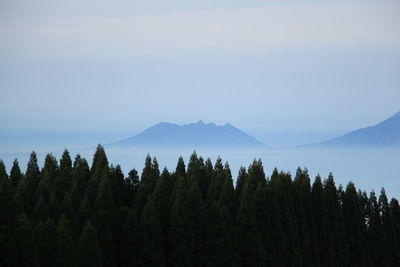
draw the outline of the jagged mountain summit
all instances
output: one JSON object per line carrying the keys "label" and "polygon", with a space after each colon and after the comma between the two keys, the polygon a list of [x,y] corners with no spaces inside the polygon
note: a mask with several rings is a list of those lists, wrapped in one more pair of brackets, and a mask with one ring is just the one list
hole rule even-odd
{"label": "jagged mountain summit", "polygon": [[317,146],[326,146],[357,147],[400,147],[400,112],[397,113],[385,120],[373,126],[370,126],[352,131],[339,137],[317,144]]}
{"label": "jagged mountain summit", "polygon": [[223,125],[217,125],[213,123],[208,123],[206,124],[200,120],[196,123],[193,123],[181,125],[165,122],[161,122],[151,127],[146,129],[137,135],[111,144],[109,146],[128,147],[180,147],[184,146],[191,147],[208,147],[212,146],[217,147],[266,147],[265,145],[251,136],[228,123]]}

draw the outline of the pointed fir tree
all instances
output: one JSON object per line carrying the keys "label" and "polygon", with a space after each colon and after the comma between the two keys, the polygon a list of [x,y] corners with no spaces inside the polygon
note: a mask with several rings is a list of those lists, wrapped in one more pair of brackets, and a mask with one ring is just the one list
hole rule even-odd
{"label": "pointed fir tree", "polygon": [[135,193],[136,193],[139,182],[139,177],[137,172],[135,169],[131,169],[128,174],[128,178],[124,180],[124,187],[123,192],[122,192],[125,205],[129,206],[129,208],[132,204],[134,200]]}
{"label": "pointed fir tree", "polygon": [[13,162],[13,164],[10,173],[10,185],[11,187],[13,192],[15,192],[19,183],[22,178],[22,174],[20,169],[19,164],[17,159],[16,158]]}
{"label": "pointed fir tree", "polygon": [[[40,178],[40,174],[39,167],[37,161],[37,156],[34,150],[30,155],[30,158],[27,164],[27,168],[25,174],[26,179],[27,183],[27,186],[29,194],[29,199],[30,203],[34,203],[35,202],[35,198],[34,198],[37,186],[39,185]],[[32,210],[28,210],[27,213],[30,214],[32,213]],[[32,209],[33,207],[31,204],[30,208]]]}
{"label": "pointed fir tree", "polygon": [[371,191],[367,207],[367,219],[368,223],[367,232],[367,236],[369,243],[369,247],[371,262],[373,266],[377,266],[382,264],[384,266],[389,266],[389,257],[386,244],[386,237],[382,225],[381,210],[376,196],[374,191]]}
{"label": "pointed fir tree", "polygon": [[175,170],[175,174],[178,176],[184,177],[185,179],[186,175],[186,169],[184,161],[181,155],[178,160],[178,162]]}
{"label": "pointed fir tree", "polygon": [[272,174],[270,182],[271,188],[275,193],[278,200],[279,208],[281,217],[282,229],[284,234],[283,238],[285,247],[284,249],[287,253],[284,265],[297,266],[302,264],[302,259],[301,246],[299,238],[299,231],[297,225],[297,218],[296,218],[293,206],[292,183],[291,177],[290,173],[278,172],[275,168]]}
{"label": "pointed fir tree", "polygon": [[104,172],[108,172],[109,167],[108,164],[108,160],[103,146],[99,144],[97,147],[93,157],[92,165],[90,171],[92,176],[95,180],[99,180]]}
{"label": "pointed fir tree", "polygon": [[320,264],[324,266],[336,266],[335,260],[336,260],[334,253],[335,249],[333,241],[332,229],[331,224],[335,222],[329,220],[328,212],[328,208],[325,202],[325,196],[322,182],[321,178],[318,174],[314,181],[312,188],[312,206],[315,216],[315,221],[317,233],[317,243],[319,248],[317,252]]}
{"label": "pointed fir tree", "polygon": [[345,191],[343,195],[343,207],[344,223],[346,231],[346,235],[348,240],[349,250],[349,260],[351,266],[370,266],[367,244],[365,229],[365,223],[361,206],[361,202],[359,197],[357,194],[354,184],[350,182],[347,186]]}
{"label": "pointed fir tree", "polygon": [[158,218],[159,220],[163,245],[166,241],[166,239],[168,228],[168,223],[169,209],[168,211],[169,206],[166,185],[168,181],[164,173],[158,181],[155,189],[152,195],[152,200],[157,212]]}
{"label": "pointed fir tree", "polygon": [[0,182],[4,181],[8,181],[8,176],[6,170],[5,165],[3,161],[3,160],[0,159]]}
{"label": "pointed fir tree", "polygon": [[245,167],[241,166],[239,170],[238,175],[236,182],[235,193],[235,218],[237,214],[240,206],[240,202],[244,186],[247,181],[248,177],[248,175],[247,171]]}
{"label": "pointed fir tree", "polygon": [[241,266],[265,266],[265,259],[264,248],[262,242],[260,233],[255,216],[255,212],[253,204],[253,195],[251,191],[251,185],[248,181],[244,186],[240,203],[239,211],[237,216],[236,227],[236,234],[240,251]]}
{"label": "pointed fir tree", "polygon": [[[394,238],[396,239],[398,244],[400,245],[400,206],[398,200],[394,198],[392,198],[389,205],[389,210],[390,218],[394,233]],[[397,264],[397,266],[400,262],[399,260],[395,260],[395,264]],[[400,252],[400,251],[398,252],[399,254]]]}
{"label": "pointed fir tree", "polygon": [[59,202],[62,202],[64,194],[69,190],[72,176],[72,162],[68,151],[65,149],[60,160],[59,174],[55,180],[53,186],[53,190],[55,191],[57,198]]}
{"label": "pointed fir tree", "polygon": [[384,235],[387,247],[387,254],[388,258],[387,261],[388,266],[395,266],[400,264],[400,247],[396,238],[396,236],[393,223],[392,222],[388,200],[384,189],[382,187],[381,192],[379,199],[379,209],[381,217],[382,226],[383,234]]}
{"label": "pointed fir tree", "polygon": [[224,168],[225,180],[218,200],[219,204],[219,206],[226,209],[227,210],[231,220],[233,221],[235,216],[235,190],[233,186],[233,182],[231,172],[228,164],[227,162],[224,166]]}

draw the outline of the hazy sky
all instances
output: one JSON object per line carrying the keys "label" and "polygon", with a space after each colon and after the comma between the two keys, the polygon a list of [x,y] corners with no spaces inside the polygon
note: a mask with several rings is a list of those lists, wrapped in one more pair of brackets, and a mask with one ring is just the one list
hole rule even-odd
{"label": "hazy sky", "polygon": [[137,131],[160,121],[183,123],[200,120],[221,123],[229,122],[241,128],[254,129],[352,129],[376,123],[400,110],[400,2],[383,0],[312,1],[220,0],[185,1],[139,0],[134,1],[76,0],[1,0],[0,6],[0,130],[105,131]]}

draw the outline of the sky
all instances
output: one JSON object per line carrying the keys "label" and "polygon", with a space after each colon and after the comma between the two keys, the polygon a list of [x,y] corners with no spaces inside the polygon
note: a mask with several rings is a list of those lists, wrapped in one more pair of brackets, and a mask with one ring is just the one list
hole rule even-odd
{"label": "sky", "polygon": [[55,0],[1,0],[0,6],[0,133],[18,133],[43,131],[64,133],[91,132],[108,132],[125,134],[137,132],[163,120],[181,124],[200,120],[222,124],[229,122],[238,127],[261,135],[271,131],[344,131],[378,123],[400,110],[400,4],[398,0],[299,1],[247,0],[221,1],[145,0],[128,1],[82,0],[59,1]]}

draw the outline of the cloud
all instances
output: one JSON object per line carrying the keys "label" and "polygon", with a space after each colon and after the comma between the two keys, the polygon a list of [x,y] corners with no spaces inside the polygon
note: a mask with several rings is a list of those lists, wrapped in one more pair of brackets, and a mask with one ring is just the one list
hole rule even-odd
{"label": "cloud", "polygon": [[122,15],[100,16],[77,16],[57,18],[48,17],[41,20],[12,23],[3,22],[0,31],[3,53],[8,50],[25,49],[34,53],[38,51],[61,53],[111,53],[115,52],[131,54],[156,50],[225,49],[240,50],[253,49],[264,51],[311,47],[381,47],[398,48],[400,44],[400,28],[399,5],[395,3],[375,4],[368,2],[364,4],[338,2],[336,3],[321,3],[277,6],[277,5],[249,8],[234,8],[192,11],[186,11],[137,16]]}

